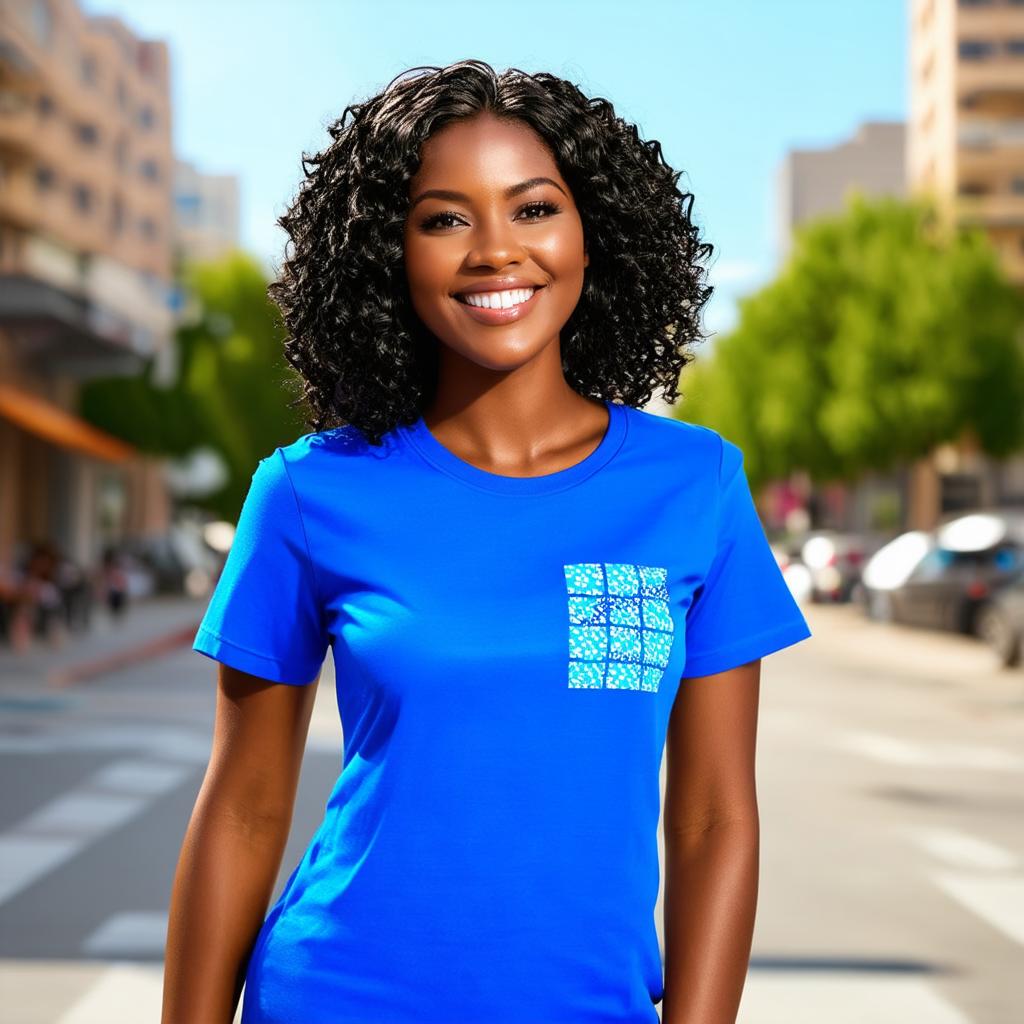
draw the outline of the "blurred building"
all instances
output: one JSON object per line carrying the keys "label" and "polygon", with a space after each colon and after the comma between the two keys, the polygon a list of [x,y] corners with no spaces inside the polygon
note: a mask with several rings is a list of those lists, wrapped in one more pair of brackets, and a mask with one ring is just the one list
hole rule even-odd
{"label": "blurred building", "polygon": [[912,0],[910,29],[910,123],[908,127],[907,176],[911,191],[931,191],[943,209],[961,223],[983,226],[999,252],[1009,277],[1024,286],[1024,2],[1020,0]]}
{"label": "blurred building", "polygon": [[165,43],[139,39],[117,18],[84,16],[73,0],[0,0],[0,479],[0,568],[34,540],[50,540],[84,564],[93,564],[103,544],[166,529],[170,509],[159,463],[87,424],[73,414],[81,382],[92,376],[137,373],[144,359],[159,352],[172,341],[172,157],[168,54]]}
{"label": "blurred building", "polygon": [[[1024,0],[912,0],[910,10],[910,121],[908,125],[906,174],[910,193],[930,193],[951,222],[982,227],[991,240],[1010,279],[1024,288]],[[927,524],[935,513],[972,505],[1024,503],[1024,453],[998,464],[966,443],[944,446],[914,467],[912,525]]]}
{"label": "blurred building", "polygon": [[904,197],[907,191],[905,167],[906,130],[903,122],[871,121],[860,125],[853,137],[830,147],[790,150],[780,165],[776,185],[776,230],[780,258],[784,260],[790,249],[795,228],[802,223],[840,212],[851,188],[860,188],[866,195]]}
{"label": "blurred building", "polygon": [[232,175],[217,175],[201,173],[193,164],[178,160],[175,166],[174,195],[174,242],[177,257],[183,262],[217,259],[239,245],[239,187],[237,177]]}

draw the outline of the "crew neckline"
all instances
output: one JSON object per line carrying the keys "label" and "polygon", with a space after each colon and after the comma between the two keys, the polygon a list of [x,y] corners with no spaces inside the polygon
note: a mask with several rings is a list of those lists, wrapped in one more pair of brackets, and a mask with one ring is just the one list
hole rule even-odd
{"label": "crew neckline", "polygon": [[608,424],[602,438],[596,448],[579,462],[552,473],[521,477],[493,473],[471,464],[455,454],[438,441],[425,423],[422,414],[412,424],[404,424],[401,429],[421,455],[437,469],[474,487],[502,494],[535,495],[556,492],[577,485],[594,474],[609,462],[620,448],[625,438],[628,424],[626,407],[606,399],[601,399],[609,414]]}

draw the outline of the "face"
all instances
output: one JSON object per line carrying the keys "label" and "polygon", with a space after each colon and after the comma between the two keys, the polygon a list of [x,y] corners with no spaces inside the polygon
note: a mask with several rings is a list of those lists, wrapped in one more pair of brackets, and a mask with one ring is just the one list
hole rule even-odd
{"label": "face", "polygon": [[[551,153],[534,131],[522,122],[503,121],[487,113],[447,125],[423,144],[420,166],[409,187],[410,208],[404,231],[404,264],[414,309],[429,331],[451,351],[486,368],[508,371],[527,362],[548,346],[558,344],[559,332],[579,302],[587,264],[581,218]],[[482,287],[476,300],[502,308],[475,308],[466,301],[466,289]]]}

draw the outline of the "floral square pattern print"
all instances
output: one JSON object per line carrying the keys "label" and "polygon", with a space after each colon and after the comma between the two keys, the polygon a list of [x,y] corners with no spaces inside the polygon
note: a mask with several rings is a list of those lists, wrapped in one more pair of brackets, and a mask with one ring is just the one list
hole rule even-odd
{"label": "floral square pattern print", "polygon": [[667,568],[626,563],[574,563],[563,565],[568,596],[569,638],[568,687],[573,688],[600,688],[657,691],[671,652],[674,626],[668,603]]}

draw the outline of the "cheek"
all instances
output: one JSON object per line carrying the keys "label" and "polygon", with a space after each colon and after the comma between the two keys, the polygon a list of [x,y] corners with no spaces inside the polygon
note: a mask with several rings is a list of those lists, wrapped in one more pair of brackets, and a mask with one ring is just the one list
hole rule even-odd
{"label": "cheek", "polygon": [[451,246],[446,246],[436,238],[426,239],[412,232],[404,237],[404,258],[405,270],[410,289],[413,293],[435,290],[451,277],[452,270],[451,265],[454,259],[456,267],[459,259],[458,254],[453,254]]}
{"label": "cheek", "polygon": [[583,236],[581,227],[578,223],[560,227],[558,231],[552,230],[545,238],[537,240],[534,250],[538,260],[544,262],[556,276],[570,278],[575,274],[582,274],[583,266]]}

